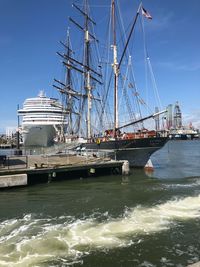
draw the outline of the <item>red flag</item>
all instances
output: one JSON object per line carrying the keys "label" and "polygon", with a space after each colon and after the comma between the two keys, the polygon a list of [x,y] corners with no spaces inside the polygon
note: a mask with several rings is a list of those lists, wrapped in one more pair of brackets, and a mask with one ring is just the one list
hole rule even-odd
{"label": "red flag", "polygon": [[152,17],[149,12],[142,7],[142,15],[149,19],[152,19]]}

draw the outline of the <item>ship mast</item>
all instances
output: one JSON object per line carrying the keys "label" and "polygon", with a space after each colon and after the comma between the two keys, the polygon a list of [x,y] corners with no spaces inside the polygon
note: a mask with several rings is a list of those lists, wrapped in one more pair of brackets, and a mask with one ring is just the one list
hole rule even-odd
{"label": "ship mast", "polygon": [[[66,98],[66,108],[69,109],[69,126],[68,124],[69,131],[68,131],[71,135],[72,131],[72,95],[70,94],[68,94]],[[67,90],[72,88],[71,73],[71,68],[69,67],[67,67],[66,80],[65,82]],[[70,48],[70,39],[69,30],[68,28],[67,35],[67,55],[68,59],[67,63],[70,64],[69,58],[71,57],[72,51]]]}
{"label": "ship mast", "polygon": [[[91,118],[92,100],[96,100],[100,101],[101,100],[97,98],[92,95],[92,81],[94,81],[100,84],[102,84],[100,80],[97,78],[102,78],[102,75],[93,69],[91,65],[91,59],[90,61],[91,51],[91,42],[94,41],[98,42],[98,41],[93,34],[89,31],[89,27],[91,24],[96,25],[96,24],[90,16],[89,18],[88,0],[84,0],[84,11],[75,4],[73,4],[73,8],[74,6],[80,14],[84,17],[84,27],[75,21],[70,17],[69,20],[77,27],[82,31],[84,32],[84,56],[83,63],[79,61],[72,58],[68,58],[70,59],[70,64],[67,64],[71,67],[78,72],[83,74],[84,78],[84,84],[85,94],[78,93],[80,97],[81,96],[85,98],[87,98],[87,105],[86,126],[86,134],[88,139],[90,139],[92,135],[91,128]],[[77,64],[83,68],[81,69],[71,64],[71,62],[75,63],[77,66]]]}
{"label": "ship mast", "polygon": [[113,43],[112,47],[113,49],[113,63],[112,65],[114,73],[114,121],[113,134],[115,138],[116,136],[116,131],[123,127],[119,127],[119,120],[118,101],[118,82],[121,64],[124,57],[129,43],[135,27],[140,11],[142,7],[142,4],[140,4],[138,9],[134,20],[129,34],[123,51],[119,61],[119,64],[118,62],[117,51],[116,32],[116,9],[115,0],[111,0],[112,21],[112,25]]}
{"label": "ship mast", "polygon": [[91,100],[91,91],[90,72],[90,47],[89,28],[89,18],[87,14],[88,14],[88,2],[89,1],[85,0],[85,16],[84,14],[85,20],[85,40],[84,38],[85,44],[85,52],[84,50],[85,56],[84,69],[85,81],[84,81],[87,97],[87,137],[88,139],[91,138],[91,109],[92,105]]}
{"label": "ship mast", "polygon": [[119,71],[117,59],[117,53],[116,36],[116,17],[115,4],[115,0],[112,0],[111,6],[112,8],[112,24],[113,42],[113,46],[112,44],[113,52],[113,63],[112,65],[114,73],[114,127],[113,132],[115,138],[116,135],[116,130],[118,127],[118,121],[119,117],[118,112],[118,81]]}
{"label": "ship mast", "polygon": [[[53,84],[53,88],[54,87],[60,92],[64,99],[63,112],[65,114],[67,113],[69,117],[68,122],[68,133],[72,133],[72,113],[74,113],[72,107],[73,98],[75,97],[76,99],[75,92],[72,88],[72,82],[71,71],[70,60],[72,52],[73,52],[70,47],[70,37],[69,30],[68,28],[67,35],[67,41],[63,43],[61,40],[60,43],[65,49],[66,53],[62,54],[58,52],[57,53],[63,60],[64,58],[63,64],[67,69],[64,82],[62,82],[56,79],[54,79],[54,82],[57,84]],[[63,124],[61,129],[62,133],[62,137],[64,138],[64,126]],[[64,120],[63,123],[64,124]]]}
{"label": "ship mast", "polygon": [[[68,94],[68,100],[69,108],[72,113],[79,115],[79,119],[83,114],[83,107],[82,105],[80,113],[76,113],[72,108],[73,98],[79,100],[80,98],[87,99],[86,116],[86,134],[88,139],[90,139],[92,135],[91,128],[91,118],[92,100],[102,101],[97,97],[92,96],[92,82],[96,82],[102,84],[99,78],[101,79],[102,75],[92,68],[91,60],[91,42],[94,41],[99,42],[95,37],[89,30],[91,24],[96,25],[96,23],[89,16],[88,0],[84,0],[84,8],[83,10],[75,4],[72,6],[83,16],[84,20],[84,26],[81,25],[74,20],[70,16],[69,21],[73,23],[77,28],[83,32],[84,36],[84,49],[83,53],[84,53],[83,61],[80,61],[72,57],[72,51],[70,48],[70,41],[68,37],[67,44],[60,43],[67,49],[66,54],[56,53],[64,60],[62,62],[67,69],[66,79],[65,84],[55,79],[54,80],[58,85],[53,86],[58,89],[62,94]],[[80,92],[72,87],[71,74],[72,69],[84,77],[84,82],[83,80],[85,92]],[[69,119],[69,124],[72,124],[72,120],[71,115]],[[80,120],[78,124],[80,128]]]}

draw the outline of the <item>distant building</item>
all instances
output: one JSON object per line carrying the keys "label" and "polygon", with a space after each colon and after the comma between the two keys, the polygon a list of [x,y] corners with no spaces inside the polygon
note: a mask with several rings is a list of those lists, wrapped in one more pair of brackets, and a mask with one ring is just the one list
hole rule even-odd
{"label": "distant building", "polygon": [[182,127],[182,115],[180,107],[178,101],[177,101],[174,106],[172,104],[168,105],[167,109],[166,122],[166,127],[168,130],[173,129],[181,129]]}
{"label": "distant building", "polygon": [[7,127],[6,130],[6,138],[9,139],[13,137],[16,131],[16,128],[14,127]]}
{"label": "distant building", "polygon": [[168,130],[172,128],[173,126],[173,119],[172,112],[173,106],[171,103],[170,106],[169,104],[167,108],[166,121],[166,127]]}
{"label": "distant building", "polygon": [[178,101],[177,101],[174,107],[173,123],[173,127],[174,129],[178,129],[182,128],[182,115],[180,107],[178,103]]}
{"label": "distant building", "polygon": [[176,105],[169,104],[167,108],[167,113],[165,118],[166,120],[166,128],[168,131],[169,137],[173,139],[189,139],[198,138],[199,136],[199,130],[193,127],[191,121],[190,124],[188,126],[184,126],[182,122],[182,114],[178,101],[174,104]]}
{"label": "distant building", "polygon": [[[156,131],[159,131],[160,129],[160,124],[159,115],[155,117],[155,125]],[[158,113],[159,112],[159,108],[157,107],[155,107],[155,113]]]}

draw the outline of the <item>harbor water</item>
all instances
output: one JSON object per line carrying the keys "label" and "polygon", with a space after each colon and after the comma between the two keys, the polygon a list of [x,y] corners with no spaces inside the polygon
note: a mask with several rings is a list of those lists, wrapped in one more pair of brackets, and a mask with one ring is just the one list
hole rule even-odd
{"label": "harbor water", "polygon": [[130,176],[107,176],[95,178],[80,179],[44,184],[28,187],[0,191],[0,267],[28,267],[33,266],[42,267],[53,266],[122,267],[154,267],[171,266],[184,267],[200,260],[200,241],[199,237],[200,229],[200,140],[191,141],[170,141],[159,151],[152,156],[152,161],[155,168],[154,173],[146,173],[142,170],[133,170]]}

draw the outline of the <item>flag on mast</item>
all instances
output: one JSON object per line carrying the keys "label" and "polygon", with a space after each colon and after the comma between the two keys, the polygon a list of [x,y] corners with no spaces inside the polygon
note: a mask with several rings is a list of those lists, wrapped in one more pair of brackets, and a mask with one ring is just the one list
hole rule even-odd
{"label": "flag on mast", "polygon": [[142,15],[147,18],[150,19],[152,19],[152,17],[149,12],[142,7]]}

